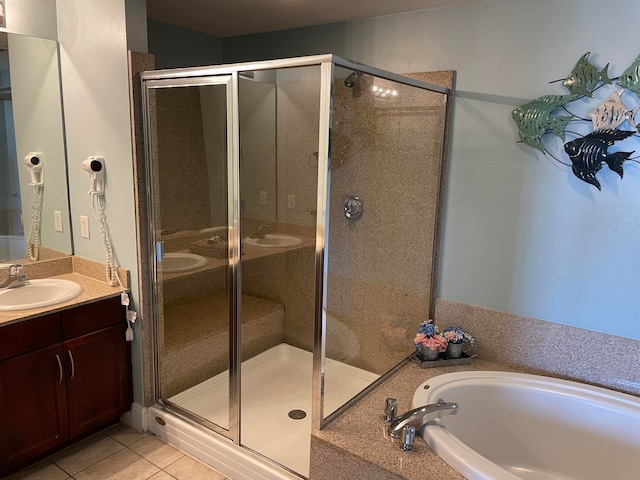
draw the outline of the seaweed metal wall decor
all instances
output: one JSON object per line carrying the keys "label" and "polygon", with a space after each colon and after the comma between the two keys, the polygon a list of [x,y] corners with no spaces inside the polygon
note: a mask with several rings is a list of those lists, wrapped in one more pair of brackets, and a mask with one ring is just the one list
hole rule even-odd
{"label": "seaweed metal wall decor", "polygon": [[[640,108],[640,104],[630,109],[624,101],[632,101],[636,103],[640,102],[640,55],[619,77],[609,78],[609,64],[600,70],[588,61],[589,51],[580,58],[567,78],[562,81],[563,86],[570,92],[566,95],[549,95],[540,97],[513,110],[512,117],[518,127],[520,140],[566,166],[571,166],[574,175],[581,180],[601,190],[600,182],[596,178],[596,174],[605,164],[612,171],[623,177],[623,164],[627,161],[639,162],[637,157],[630,157],[636,150],[624,151],[619,149],[629,150],[623,145],[615,144],[639,136],[640,129],[635,122],[635,116]],[[609,95],[607,99],[588,112],[589,118],[572,113],[568,108],[569,104],[580,105],[594,103],[594,93],[602,87],[608,85],[612,87],[614,82],[619,88]],[[550,152],[541,140],[548,133],[560,138],[564,144],[564,149],[571,163],[567,163]],[[588,125],[592,132],[585,134],[569,129],[569,123]],[[575,135],[576,139],[564,143],[566,134]],[[627,124],[634,130],[620,129]],[[614,147],[616,151],[609,152],[609,147]]]}

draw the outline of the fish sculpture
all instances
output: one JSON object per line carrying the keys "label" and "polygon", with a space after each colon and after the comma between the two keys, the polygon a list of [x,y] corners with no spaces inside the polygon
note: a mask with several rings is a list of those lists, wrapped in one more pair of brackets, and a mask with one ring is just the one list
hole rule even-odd
{"label": "fish sculpture", "polygon": [[512,117],[518,127],[520,140],[526,144],[543,152],[546,152],[541,141],[542,136],[550,132],[564,140],[564,130],[569,122],[572,120],[572,116],[559,116],[551,117],[551,114],[559,107],[575,99],[576,95],[548,95],[536,99],[513,110]]}
{"label": "fish sculpture", "polygon": [[572,162],[572,170],[575,176],[581,180],[592,185],[601,190],[601,186],[595,176],[602,167],[606,163],[610,170],[615,171],[622,179],[623,175],[623,162],[628,159],[633,152],[616,152],[609,155],[608,148],[614,144],[614,142],[625,139],[637,132],[631,131],[625,131],[614,129],[604,129],[602,130],[597,130],[585,136],[569,142],[565,143],[564,147]]}
{"label": "fish sculpture", "polygon": [[621,87],[625,88],[635,93],[640,96],[640,56],[638,56],[631,66],[628,67],[617,80],[617,84]]}
{"label": "fish sculpture", "polygon": [[607,84],[612,83],[608,76],[608,64],[600,71],[592,64],[587,60],[591,52],[586,52],[579,60],[563,84],[573,95],[584,95],[591,97],[594,90],[601,81]]}
{"label": "fish sculpture", "polygon": [[640,106],[635,107],[633,110],[629,110],[627,106],[622,102],[621,97],[624,90],[622,89],[614,93],[604,102],[599,105],[593,110],[588,113],[591,118],[594,130],[611,129],[617,128],[627,120],[633,128],[638,129],[634,119],[635,115],[640,108]]}

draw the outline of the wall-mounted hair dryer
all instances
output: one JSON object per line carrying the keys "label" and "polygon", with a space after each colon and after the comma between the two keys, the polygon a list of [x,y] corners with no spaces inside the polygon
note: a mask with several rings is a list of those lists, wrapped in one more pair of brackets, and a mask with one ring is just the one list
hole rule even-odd
{"label": "wall-mounted hair dryer", "polygon": [[30,152],[25,156],[24,161],[27,166],[29,170],[31,181],[29,184],[31,186],[43,186],[43,169],[44,157],[43,153],[39,152]]}
{"label": "wall-mounted hair dryer", "polygon": [[104,195],[105,171],[105,165],[103,157],[90,156],[82,162],[82,167],[89,176],[89,188],[88,195]]}

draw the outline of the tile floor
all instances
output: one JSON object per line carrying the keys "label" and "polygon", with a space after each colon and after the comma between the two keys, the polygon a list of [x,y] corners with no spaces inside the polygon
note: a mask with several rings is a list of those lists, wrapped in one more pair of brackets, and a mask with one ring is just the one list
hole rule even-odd
{"label": "tile floor", "polygon": [[141,434],[123,424],[118,424],[92,436],[6,478],[5,480],[170,480],[230,480],[222,474],[149,433]]}

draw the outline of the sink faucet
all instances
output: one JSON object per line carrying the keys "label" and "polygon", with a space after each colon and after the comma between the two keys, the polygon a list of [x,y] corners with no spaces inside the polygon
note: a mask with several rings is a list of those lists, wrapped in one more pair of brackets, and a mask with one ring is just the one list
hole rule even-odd
{"label": "sink faucet", "polygon": [[269,227],[269,225],[265,224],[260,224],[254,233],[250,235],[250,238],[255,239],[259,239],[264,238],[266,234]]}
{"label": "sink faucet", "polygon": [[20,287],[29,284],[29,283],[25,275],[19,273],[23,266],[19,264],[14,264],[12,265],[0,265],[0,269],[6,269],[9,271],[8,276],[6,280],[0,283],[0,289],[8,289]]}
{"label": "sink faucet", "polygon": [[401,415],[396,416],[397,408],[397,399],[389,398],[386,403],[385,412],[385,420],[389,423],[388,432],[391,437],[396,438],[400,438],[403,430],[410,423],[419,421],[430,414],[438,413],[440,415],[457,414],[460,409],[459,404],[452,402],[446,402],[440,398],[437,403],[425,405],[411,410]]}

